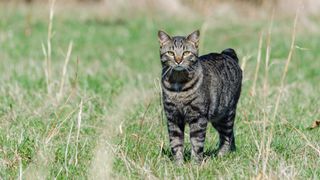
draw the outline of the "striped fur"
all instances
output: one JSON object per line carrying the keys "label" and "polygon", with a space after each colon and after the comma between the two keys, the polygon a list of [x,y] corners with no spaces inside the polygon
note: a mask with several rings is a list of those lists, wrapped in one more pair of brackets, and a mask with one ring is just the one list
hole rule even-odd
{"label": "striped fur", "polygon": [[220,139],[217,155],[221,156],[230,151],[235,151],[235,141],[233,128],[237,104],[241,92],[242,72],[238,64],[238,59],[234,49],[227,49],[220,53],[212,53],[198,57],[198,48],[199,34],[198,30],[186,37],[180,36],[171,37],[160,30],[158,35],[160,44],[160,57],[162,64],[162,82],[163,104],[167,120],[170,144],[175,159],[179,164],[183,163],[183,155],[184,133],[185,125],[188,124],[190,128],[190,140],[192,147],[192,158],[199,163],[203,160],[203,155],[207,124],[210,122],[219,133]]}

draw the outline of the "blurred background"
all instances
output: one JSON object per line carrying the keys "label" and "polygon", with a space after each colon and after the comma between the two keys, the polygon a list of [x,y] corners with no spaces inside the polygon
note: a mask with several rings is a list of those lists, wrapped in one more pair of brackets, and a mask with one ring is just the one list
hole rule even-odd
{"label": "blurred background", "polygon": [[[319,163],[320,149],[319,123],[320,115],[319,103],[320,85],[320,39],[320,0],[314,0],[153,0],[0,0],[0,179],[55,179],[201,179],[318,179],[320,175]],[[205,153],[208,160],[201,166],[194,166],[190,160],[190,146],[186,130],[186,164],[179,168],[172,162],[168,142],[166,123],[161,104],[161,70],[157,32],[161,29],[172,35],[186,35],[197,29],[201,31],[200,54],[219,52],[226,48],[236,49],[244,75],[241,98],[238,107],[236,125],[236,142],[238,151],[222,159],[215,158],[213,153],[219,137],[213,128],[208,128]]]}

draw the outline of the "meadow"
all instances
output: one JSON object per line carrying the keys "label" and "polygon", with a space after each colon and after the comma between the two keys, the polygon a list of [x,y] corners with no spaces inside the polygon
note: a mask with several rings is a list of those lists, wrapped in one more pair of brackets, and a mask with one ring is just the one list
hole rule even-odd
{"label": "meadow", "polygon": [[[320,119],[320,78],[319,23],[320,15],[307,15],[301,8],[295,18],[295,13],[284,15],[278,10],[266,10],[262,14],[258,8],[256,14],[222,11],[205,16],[201,13],[187,14],[163,14],[158,10],[152,11],[126,12],[113,16],[107,15],[94,7],[50,9],[50,5],[17,5],[5,6],[1,3],[0,10],[0,179],[69,179],[265,179],[320,179],[320,128],[311,125]],[[182,167],[177,167],[171,159],[165,118],[162,110],[160,85],[161,69],[159,58],[157,35],[158,29],[162,29],[171,34],[187,34],[198,28],[201,32],[200,53],[219,52],[226,48],[231,47],[237,51],[244,74],[241,98],[239,102],[235,126],[237,151],[222,158],[216,158],[213,154],[218,142],[217,132],[209,126],[205,147],[206,161],[199,166],[190,162],[190,146],[187,128],[185,163]]]}

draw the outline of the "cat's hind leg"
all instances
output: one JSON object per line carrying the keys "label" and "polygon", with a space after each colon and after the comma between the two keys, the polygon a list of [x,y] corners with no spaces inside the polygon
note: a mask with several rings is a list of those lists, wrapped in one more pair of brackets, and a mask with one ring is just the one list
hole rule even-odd
{"label": "cat's hind leg", "polygon": [[218,150],[216,155],[218,156],[222,156],[229,152],[237,150],[236,149],[235,143],[234,130],[233,130],[235,115],[235,111],[232,111],[227,117],[220,120],[216,122],[212,122],[213,125],[216,130],[218,131],[219,135],[219,145]]}

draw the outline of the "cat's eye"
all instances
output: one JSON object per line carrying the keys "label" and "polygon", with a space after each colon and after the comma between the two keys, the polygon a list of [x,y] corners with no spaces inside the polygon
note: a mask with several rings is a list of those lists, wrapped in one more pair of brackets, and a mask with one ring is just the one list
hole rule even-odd
{"label": "cat's eye", "polygon": [[187,56],[191,54],[191,52],[189,51],[185,51],[184,53],[183,51],[183,56]]}
{"label": "cat's eye", "polygon": [[169,51],[166,53],[170,56],[174,56],[174,52],[170,51]]}

